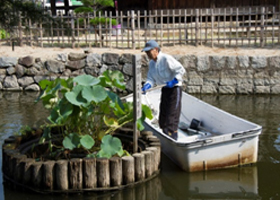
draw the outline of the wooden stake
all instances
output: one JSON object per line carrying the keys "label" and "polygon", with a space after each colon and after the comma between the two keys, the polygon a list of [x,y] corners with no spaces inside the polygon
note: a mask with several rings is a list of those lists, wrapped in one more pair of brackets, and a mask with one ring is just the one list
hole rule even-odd
{"label": "wooden stake", "polygon": [[43,163],[43,188],[47,190],[53,190],[54,188],[54,171],[55,161],[47,161]]}
{"label": "wooden stake", "polygon": [[69,161],[69,188],[72,189],[77,189],[75,190],[82,189],[83,187],[83,180],[82,163],[82,159],[76,158],[74,158]]}
{"label": "wooden stake", "polygon": [[112,157],[112,159],[111,157],[109,161],[110,163],[110,172],[111,186],[120,186],[122,183],[122,159],[119,157]]}
{"label": "wooden stake", "polygon": [[109,187],[110,185],[110,175],[109,164],[109,160],[106,158],[99,158],[96,160],[97,176],[97,186],[100,187]]}
{"label": "wooden stake", "polygon": [[83,171],[84,187],[87,188],[96,188],[97,184],[96,169],[96,159],[94,158],[84,158],[83,161]]}
{"label": "wooden stake", "polygon": [[131,156],[124,156],[126,157],[122,157],[122,164],[123,180],[123,184],[127,184],[132,183],[135,181],[135,177],[134,162],[134,158]]}
{"label": "wooden stake", "polygon": [[56,162],[55,169],[56,186],[58,190],[68,190],[69,186],[68,177],[68,161],[64,160],[59,160]]}

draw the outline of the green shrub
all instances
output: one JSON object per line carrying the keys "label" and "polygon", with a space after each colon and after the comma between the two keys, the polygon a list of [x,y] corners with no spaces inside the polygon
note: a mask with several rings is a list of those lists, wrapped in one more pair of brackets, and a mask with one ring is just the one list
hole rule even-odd
{"label": "green shrub", "polygon": [[1,39],[5,39],[9,37],[9,35],[4,29],[0,29],[0,37]]}

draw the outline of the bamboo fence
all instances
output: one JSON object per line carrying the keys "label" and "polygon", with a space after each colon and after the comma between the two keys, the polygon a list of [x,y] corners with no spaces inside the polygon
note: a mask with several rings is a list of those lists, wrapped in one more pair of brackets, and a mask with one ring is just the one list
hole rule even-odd
{"label": "bamboo fence", "polygon": [[[276,11],[275,7],[243,7],[241,8],[226,8],[204,9],[159,10],[139,12],[141,11],[130,11],[126,13],[120,12],[116,12],[116,16],[112,16],[112,12],[105,12],[104,15],[95,12],[82,17],[71,13],[67,16],[58,15],[53,17],[54,22],[33,23],[32,21],[22,18],[19,26],[15,27],[14,32],[9,34],[12,36],[7,40],[9,44],[37,46],[42,47],[96,47],[141,49],[147,41],[151,39],[158,41],[161,46],[168,45],[204,45],[214,47],[265,47],[279,45],[280,41],[280,27],[279,18],[280,12]],[[107,19],[106,23],[97,25],[92,25],[89,21],[97,17],[103,17]],[[119,25],[118,27],[112,25],[112,19],[116,19]],[[76,22],[80,19],[80,23]]]}

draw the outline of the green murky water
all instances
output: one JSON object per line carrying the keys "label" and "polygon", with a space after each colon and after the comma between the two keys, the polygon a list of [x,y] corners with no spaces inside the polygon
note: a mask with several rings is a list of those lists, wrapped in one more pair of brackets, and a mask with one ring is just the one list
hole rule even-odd
{"label": "green murky water", "polygon": [[[260,136],[259,147],[259,161],[256,165],[245,167],[205,172],[187,173],[182,171],[163,155],[162,156],[161,175],[150,181],[125,190],[108,193],[94,193],[63,195],[58,195],[36,194],[23,191],[19,188],[13,189],[3,183],[2,172],[0,172],[0,199],[7,200],[21,199],[22,200],[34,200],[39,198],[42,200],[48,199],[87,200],[116,200],[158,200],[203,199],[280,199],[280,191],[279,187],[280,175],[280,133],[278,130],[280,119],[280,96],[221,96],[203,95],[197,97],[224,110],[263,126],[263,132]],[[0,92],[0,146],[4,139],[18,131],[22,125],[41,124],[47,115],[46,111],[41,104],[33,104],[38,94],[33,93]],[[2,165],[2,157],[0,160],[0,165]]]}

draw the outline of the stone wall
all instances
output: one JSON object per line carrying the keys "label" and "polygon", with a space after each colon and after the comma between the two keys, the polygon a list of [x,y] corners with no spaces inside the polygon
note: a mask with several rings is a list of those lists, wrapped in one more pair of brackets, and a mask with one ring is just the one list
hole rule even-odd
{"label": "stone wall", "polygon": [[[202,55],[198,56],[192,55],[175,55],[174,57],[183,64],[187,72],[184,78],[183,90],[189,93],[218,94],[280,94],[280,56],[264,57],[266,56],[251,56],[247,55],[239,56],[218,56]],[[123,54],[121,55],[113,53],[96,54],[84,52],[86,53],[79,53],[59,54],[53,59],[44,60],[30,56],[18,58],[12,57],[0,57],[0,90],[15,90],[40,91],[38,84],[40,80],[45,79],[53,80],[57,77],[65,78],[72,77],[82,74],[89,74],[93,76],[98,76],[108,69],[113,70],[120,70],[124,74],[128,92],[132,91],[132,54]],[[148,68],[148,59],[144,54],[142,57],[142,80],[145,81]]]}

